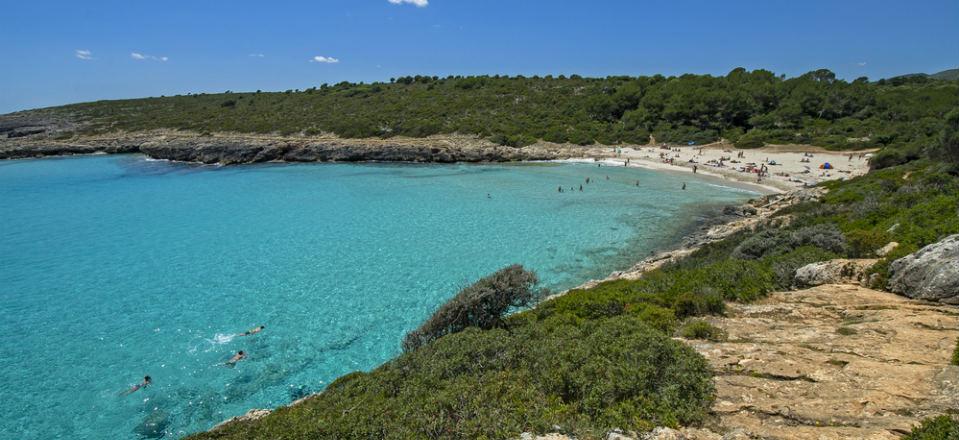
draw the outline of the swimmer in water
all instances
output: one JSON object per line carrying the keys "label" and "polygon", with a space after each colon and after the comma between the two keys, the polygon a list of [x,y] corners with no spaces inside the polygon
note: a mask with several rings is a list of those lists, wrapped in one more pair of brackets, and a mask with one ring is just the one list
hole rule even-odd
{"label": "swimmer in water", "polygon": [[240,350],[230,359],[225,363],[229,366],[235,366],[236,363],[246,358],[246,354],[244,351]]}
{"label": "swimmer in water", "polygon": [[684,182],[682,186],[682,190],[686,190],[686,183]]}
{"label": "swimmer in water", "polygon": [[152,378],[148,375],[144,377],[142,382],[133,386],[122,394],[126,395],[131,394],[152,384]]}
{"label": "swimmer in water", "polygon": [[265,329],[265,325],[261,325],[238,335],[239,336],[249,336],[260,332]]}

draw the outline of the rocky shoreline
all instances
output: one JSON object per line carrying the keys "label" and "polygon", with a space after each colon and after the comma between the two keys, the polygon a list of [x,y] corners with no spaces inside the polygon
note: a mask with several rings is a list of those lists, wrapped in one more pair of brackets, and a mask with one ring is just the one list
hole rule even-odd
{"label": "rocky shoreline", "polygon": [[99,136],[77,136],[66,139],[58,139],[36,134],[10,138],[0,138],[0,159],[15,159],[86,154],[106,154],[141,153],[151,158],[177,161],[227,165],[269,162],[361,162],[366,161],[443,163],[464,162],[498,162],[554,160],[603,154],[599,149],[579,146],[542,143],[520,148],[496,145],[486,140],[472,136],[436,136],[424,138],[358,139],[343,139],[331,136],[321,137],[279,137],[237,134],[204,134],[185,132],[158,131],[160,132],[125,133]]}
{"label": "rocky shoreline", "polygon": [[[788,216],[774,217],[776,213],[783,209],[802,202],[819,200],[827,190],[821,186],[782,193],[766,195],[739,206],[727,206],[720,215],[715,216],[685,237],[675,248],[657,253],[637,263],[628,269],[611,273],[608,277],[597,280],[590,280],[571,290],[592,288],[601,283],[621,279],[634,280],[642,277],[644,273],[658,268],[668,263],[678,261],[707,244],[718,241],[745,229],[754,229],[759,226],[769,224],[776,226],[783,226],[791,220]],[[567,293],[563,292],[552,297]]]}

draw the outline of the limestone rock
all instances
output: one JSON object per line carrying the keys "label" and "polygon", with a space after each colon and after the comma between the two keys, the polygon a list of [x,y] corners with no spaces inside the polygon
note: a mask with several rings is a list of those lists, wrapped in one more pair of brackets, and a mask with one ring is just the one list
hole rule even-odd
{"label": "limestone rock", "polygon": [[851,285],[824,285],[804,290],[774,293],[766,298],[750,304],[729,303],[726,316],[710,318],[710,322],[728,333],[728,340],[722,342],[686,341],[698,352],[707,358],[714,370],[717,395],[711,411],[718,417],[716,431],[725,432],[728,439],[758,438],[767,439],[895,439],[925,417],[942,414],[959,407],[959,367],[948,365],[959,333],[959,315],[940,305],[923,304],[894,294]]}
{"label": "limestone rock", "polygon": [[260,419],[269,415],[272,411],[268,409],[252,409],[243,415],[231,418],[216,425],[213,429],[214,430],[228,424],[235,422],[251,421]]}
{"label": "limestone rock", "polygon": [[861,284],[864,278],[865,270],[875,264],[877,260],[873,259],[837,259],[827,261],[809,264],[797,269],[794,280],[795,285],[803,287],[814,286],[826,284]]}
{"label": "limestone rock", "polygon": [[899,242],[891,242],[879,249],[875,252],[877,256],[882,257],[887,255],[894,250],[899,246]]}
{"label": "limestone rock", "polygon": [[959,234],[955,234],[933,244],[927,246],[914,253],[894,261],[890,266],[890,280],[888,286],[890,291],[904,295],[911,298],[959,305]]}

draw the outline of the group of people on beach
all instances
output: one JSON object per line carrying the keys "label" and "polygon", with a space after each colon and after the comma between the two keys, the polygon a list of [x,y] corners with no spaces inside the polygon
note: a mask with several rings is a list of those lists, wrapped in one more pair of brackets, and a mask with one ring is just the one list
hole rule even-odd
{"label": "group of people on beach", "polygon": [[[124,392],[123,395],[128,395],[152,385],[153,381],[151,375],[146,375],[140,383],[134,385]],[[228,360],[224,364],[225,366],[232,367],[247,357],[247,353],[243,350],[239,350]],[[235,335],[241,337],[254,335],[264,330],[266,326],[260,325],[249,330]]]}
{"label": "group of people on beach", "polygon": [[[562,193],[567,192],[562,185],[557,187],[557,192]],[[591,183],[591,178],[586,176],[585,181],[587,185]],[[638,187],[640,186],[640,180],[636,179],[635,182],[635,186]],[[685,181],[682,184],[682,190],[686,190],[687,186]],[[579,190],[581,193],[584,189],[583,184],[579,184]],[[571,192],[575,191],[575,187],[570,187],[568,191]],[[610,176],[606,175],[604,180],[610,180]],[[694,166],[693,171],[694,175],[697,171],[697,168]],[[628,158],[626,163],[628,164]],[[598,166],[602,166],[599,163]],[[489,197],[489,195],[486,196]]]}

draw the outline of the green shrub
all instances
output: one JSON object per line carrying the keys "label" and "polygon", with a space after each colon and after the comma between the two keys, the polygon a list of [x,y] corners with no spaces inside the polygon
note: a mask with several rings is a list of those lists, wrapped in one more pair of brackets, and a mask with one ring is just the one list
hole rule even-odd
{"label": "green shrub", "polygon": [[512,308],[528,306],[536,297],[533,287],[539,282],[534,272],[527,271],[520,265],[512,265],[500,270],[493,274],[483,278],[461,291],[443,305],[423,324],[417,329],[407,334],[403,342],[403,350],[408,351],[414,350],[444,335],[457,332],[469,327],[478,327],[484,329],[489,329],[502,324],[504,315]]}
{"label": "green shrub", "polygon": [[902,440],[952,440],[959,439],[959,422],[949,416],[943,415],[938,417],[928,418],[922,421],[920,425],[913,428],[911,432],[902,437]]}
{"label": "green shrub", "polygon": [[522,320],[509,329],[480,330],[472,328],[440,338],[433,343],[404,354],[367,374],[354,374],[334,382],[326,391],[292,407],[281,408],[259,421],[230,424],[216,431],[196,435],[197,439],[230,438],[242,439],[359,438],[394,439],[426,438],[433,439],[514,438],[524,431],[543,433],[559,430],[581,438],[599,438],[611,427],[642,431],[657,426],[693,425],[702,422],[711,406],[714,391],[707,362],[692,349],[651,328],[635,318],[625,316],[577,324],[558,319],[536,322]]}
{"label": "green shrub", "polygon": [[684,293],[677,296],[673,302],[673,307],[675,314],[681,318],[711,314],[718,315],[724,313],[725,307],[722,296],[714,293],[700,294]]}
{"label": "green shrub", "polygon": [[849,252],[851,256],[859,258],[875,257],[875,251],[883,247],[891,241],[887,232],[874,230],[853,230],[845,234],[846,240],[849,245]]}
{"label": "green shrub", "polygon": [[680,336],[687,339],[700,339],[712,341],[714,342],[723,340],[725,338],[725,334],[722,330],[703,320],[690,320],[683,325],[678,332]]}
{"label": "green shrub", "polygon": [[752,235],[735,248],[732,255],[736,258],[745,259],[757,259],[768,256],[783,255],[799,247],[808,245],[836,253],[844,253],[846,246],[845,239],[839,229],[834,224],[817,224],[793,230],[777,229],[766,229]]}
{"label": "green shrub", "polygon": [[636,315],[639,319],[651,327],[661,331],[667,334],[671,333],[677,324],[676,314],[673,309],[666,308],[651,304],[645,304]]}
{"label": "green shrub", "polygon": [[738,148],[743,149],[759,148],[765,146],[765,140],[763,136],[757,133],[753,132],[749,132],[741,136],[736,140],[734,145]]}

